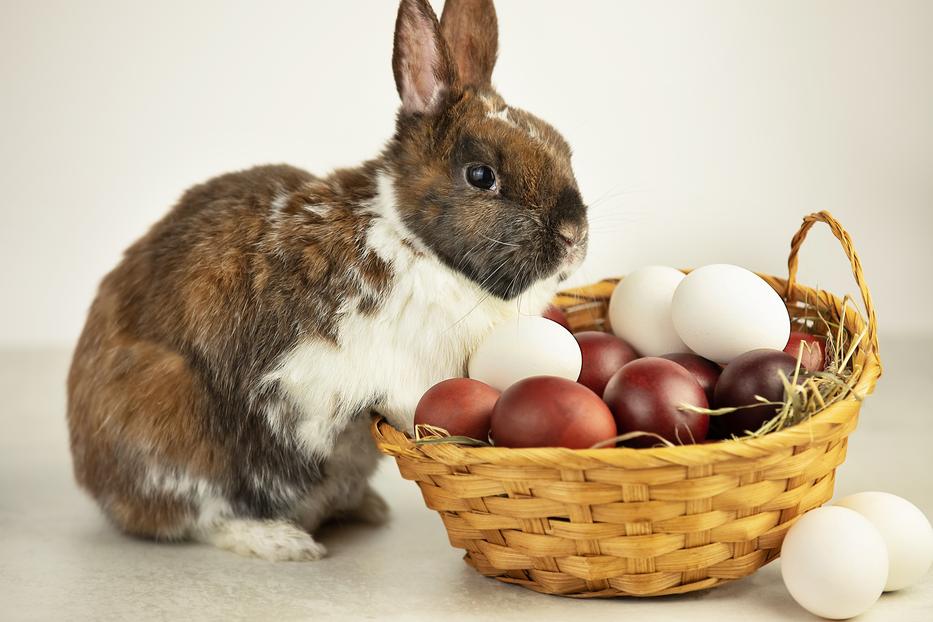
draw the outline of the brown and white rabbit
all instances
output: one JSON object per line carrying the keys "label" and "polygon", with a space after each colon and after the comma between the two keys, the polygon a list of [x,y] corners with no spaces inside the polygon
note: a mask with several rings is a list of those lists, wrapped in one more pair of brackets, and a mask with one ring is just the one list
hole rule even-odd
{"label": "brown and white rabbit", "polygon": [[266,166],[224,175],[190,189],[159,223],[127,250],[121,263],[103,280],[74,355],[68,382],[68,418],[76,478],[117,526],[128,533],[162,540],[197,539],[243,554],[274,560],[320,559],[326,550],[309,535],[322,521],[339,514],[377,522],[386,519],[387,505],[367,484],[379,456],[367,431],[372,412],[380,413],[399,429],[411,429],[413,408],[425,390],[442,379],[464,375],[468,355],[495,324],[521,312],[541,312],[559,284],[583,259],[587,237],[586,211],[571,168],[569,146],[550,125],[505,103],[489,84],[497,51],[497,21],[491,0],[448,0],[439,23],[427,0],[401,0],[396,26],[392,71],[402,100],[395,134],[378,158],[322,179],[288,166]]}

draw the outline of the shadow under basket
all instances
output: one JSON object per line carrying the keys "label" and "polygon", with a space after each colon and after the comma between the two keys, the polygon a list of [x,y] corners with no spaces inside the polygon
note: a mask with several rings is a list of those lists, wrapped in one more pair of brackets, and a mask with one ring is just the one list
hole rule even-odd
{"label": "shadow under basket", "polygon": [[[796,426],[759,437],[697,445],[641,449],[621,448],[589,449],[472,447],[453,444],[415,445],[408,436],[376,417],[371,430],[381,452],[395,457],[402,477],[417,482],[427,506],[441,514],[451,545],[466,550],[465,561],[483,575],[545,593],[580,597],[657,596],[701,590],[744,577],[778,557],[785,533],[801,514],[832,498],[835,468],[845,460],[848,435],[856,428],[861,401],[851,395]],[[808,215],[791,243],[788,279],[759,275],[784,297],[792,318],[814,317],[816,311],[844,327],[850,342],[864,332],[853,358],[855,392],[860,397],[871,393],[881,372],[875,314],[858,259],[848,235],[828,212]],[[796,284],[797,253],[809,229],[817,221],[828,224],[847,254],[864,303],[867,322],[842,297]],[[605,314],[616,279],[560,293],[554,302],[566,312],[573,330],[606,330]]]}

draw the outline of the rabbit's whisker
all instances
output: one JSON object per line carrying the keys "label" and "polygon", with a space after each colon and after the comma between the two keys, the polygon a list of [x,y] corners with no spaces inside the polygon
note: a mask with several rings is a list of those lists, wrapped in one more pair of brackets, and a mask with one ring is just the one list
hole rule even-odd
{"label": "rabbit's whisker", "polygon": [[[475,305],[456,321],[447,328],[445,332],[452,329],[465,319],[479,307],[484,302],[488,299],[492,292],[488,292],[480,298]],[[487,282],[503,267],[508,263],[507,259],[501,262],[491,273],[486,276],[480,284],[480,288],[484,287]]]}
{"label": "rabbit's whisker", "polygon": [[506,242],[486,236],[485,234],[480,233],[481,236],[492,242],[506,246],[518,247],[521,245],[514,243]]}

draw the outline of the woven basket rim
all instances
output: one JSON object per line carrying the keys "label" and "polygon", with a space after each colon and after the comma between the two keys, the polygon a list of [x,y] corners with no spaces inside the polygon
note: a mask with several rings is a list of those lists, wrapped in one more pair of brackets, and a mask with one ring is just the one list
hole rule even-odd
{"label": "woven basket rim", "polygon": [[[512,464],[527,461],[546,465],[567,464],[575,458],[598,461],[625,456],[643,459],[649,463],[688,464],[716,462],[743,457],[747,458],[768,455],[777,450],[819,440],[819,431],[825,422],[836,421],[847,411],[851,417],[857,417],[857,409],[853,412],[846,403],[858,400],[872,392],[881,373],[880,359],[871,343],[864,341],[856,349],[862,356],[862,364],[854,390],[859,397],[851,395],[829,406],[808,420],[787,428],[758,437],[721,440],[712,443],[647,448],[613,447],[594,449],[571,449],[559,447],[521,448],[465,446],[453,443],[418,445],[406,434],[396,429],[381,416],[375,416],[372,423],[372,433],[380,449],[389,455],[409,454],[424,454],[427,447],[433,455],[443,448],[443,463],[493,464],[506,462]],[[867,325],[860,314],[850,307],[846,317],[857,335]],[[796,285],[800,289],[814,291],[842,306],[842,299],[832,293]],[[557,301],[563,296],[582,298],[572,289],[557,294]],[[759,273],[763,277],[785,285],[785,279]],[[616,283],[620,278],[606,278],[599,283]]]}
{"label": "woven basket rim", "polygon": [[[597,449],[476,447],[448,443],[416,446],[412,439],[377,416],[372,423],[372,434],[380,451],[392,455],[404,455],[455,464],[537,464],[556,467],[603,461],[613,466],[623,463],[647,467],[669,464],[691,465],[724,461],[732,459],[765,457],[781,449],[820,442],[834,436],[833,426],[842,422],[854,428],[860,408],[852,403],[872,393],[883,370],[879,356],[877,321],[872,300],[854,244],[842,225],[826,210],[807,215],[791,241],[787,279],[761,273],[756,273],[779,292],[786,304],[791,305],[801,300],[835,308],[839,320],[850,334],[865,334],[853,356],[854,364],[859,365],[854,393],[829,406],[815,416],[794,426],[758,437],[748,437],[701,444],[646,448],[612,447]],[[818,222],[825,223],[840,243],[849,263],[864,304],[867,320],[845,300],[830,292],[797,284],[798,253],[810,229]],[[563,301],[569,304],[602,300],[591,293],[592,288],[617,283],[621,277],[605,279],[593,285],[575,288],[557,294],[555,300],[559,305]]]}

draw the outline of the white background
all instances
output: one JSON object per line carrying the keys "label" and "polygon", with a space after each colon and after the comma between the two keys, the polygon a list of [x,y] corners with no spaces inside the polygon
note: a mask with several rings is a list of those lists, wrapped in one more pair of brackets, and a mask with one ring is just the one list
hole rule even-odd
{"label": "white background", "polygon": [[[507,100],[554,123],[574,145],[577,177],[592,210],[592,253],[575,282],[591,281],[653,262],[685,267],[726,261],[783,275],[788,243],[804,213],[831,209],[853,235],[876,299],[882,334],[933,333],[933,302],[928,279],[933,257],[933,1],[780,1],[663,2],[499,0],[501,56],[494,80]],[[162,215],[187,186],[216,174],[265,162],[288,162],[319,173],[374,156],[392,131],[397,100],[389,64],[396,2],[380,0],[226,2],[221,0],[0,1],[0,344],[70,344],[77,336],[97,283],[126,246]],[[841,293],[853,291],[846,261],[827,232],[815,232],[802,258],[802,281]]]}

